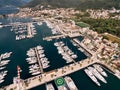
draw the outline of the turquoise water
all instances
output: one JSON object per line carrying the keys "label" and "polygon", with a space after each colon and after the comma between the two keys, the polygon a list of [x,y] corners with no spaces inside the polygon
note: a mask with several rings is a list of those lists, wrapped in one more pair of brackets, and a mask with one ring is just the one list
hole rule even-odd
{"label": "turquoise water", "polygon": [[[36,24],[37,33],[38,33],[34,38],[22,40],[21,41],[17,41],[15,40],[15,36],[14,32],[11,32],[10,29],[12,27],[6,27],[2,29],[0,29],[0,54],[3,53],[12,51],[13,53],[10,58],[11,61],[10,62],[6,67],[7,67],[6,70],[8,70],[8,74],[5,79],[5,82],[1,84],[0,83],[0,87],[11,84],[12,82],[13,76],[14,78],[17,74],[16,67],[18,65],[20,65],[21,69],[22,69],[21,76],[22,79],[25,79],[32,76],[28,73],[28,63],[24,60],[27,58],[26,53],[27,50],[29,50],[29,48],[36,47],[37,45],[41,45],[44,47],[45,53],[47,58],[49,58],[50,64],[51,65],[50,68],[44,70],[44,72],[58,68],[62,67],[62,66],[66,65],[65,60],[64,60],[60,57],[62,56],[58,54],[57,51],[56,47],[52,44],[57,41],[61,41],[61,40],[68,45],[69,48],[73,50],[73,52],[77,54],[78,56],[79,57],[75,60],[77,61],[82,60],[88,57],[83,53],[79,51],[78,51],[76,47],[74,47],[68,38],[64,39],[55,40],[51,41],[43,41],[43,39],[42,38],[46,36],[51,36],[51,32],[49,28],[47,27],[45,23],[44,22],[42,26],[37,26]],[[120,80],[119,80],[115,77],[112,75],[108,73],[109,77],[107,78],[106,79],[108,83],[106,84],[105,84],[101,82],[101,87],[96,86],[86,75],[82,70],[79,71],[69,75],[69,77],[70,75],[75,82],[75,83],[79,89],[80,90],[107,90],[105,89],[111,90],[115,89],[116,90],[120,90]],[[31,89],[32,90],[45,90],[45,85],[41,85],[41,86]],[[80,37],[78,38],[82,40],[82,37]],[[54,84],[53,80],[52,83]]]}

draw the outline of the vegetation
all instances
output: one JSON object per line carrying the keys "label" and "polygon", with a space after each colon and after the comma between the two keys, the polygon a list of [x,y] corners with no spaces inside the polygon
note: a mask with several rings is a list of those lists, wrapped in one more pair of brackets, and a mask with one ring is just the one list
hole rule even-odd
{"label": "vegetation", "polygon": [[104,39],[107,39],[111,41],[119,44],[119,48],[120,46],[120,38],[117,37],[109,34],[105,34],[102,36],[106,38]]}
{"label": "vegetation", "polygon": [[83,18],[80,20],[88,24],[89,24],[91,29],[98,32],[99,33],[103,33],[108,32],[109,33],[117,36],[120,37],[120,20],[110,19],[97,19],[87,18]]}
{"label": "vegetation", "polygon": [[83,22],[76,22],[76,26],[77,25],[83,28],[85,27],[89,27],[89,25]]}
{"label": "vegetation", "polygon": [[33,1],[27,4],[26,6],[29,7],[34,7],[38,5],[44,5],[45,6],[50,5],[54,7],[59,7],[70,8],[74,7],[72,8],[82,9],[80,10],[89,9],[87,8],[91,9],[95,9],[106,8],[104,9],[108,8],[106,9],[114,7],[116,8],[120,8],[120,0],[33,0]]}

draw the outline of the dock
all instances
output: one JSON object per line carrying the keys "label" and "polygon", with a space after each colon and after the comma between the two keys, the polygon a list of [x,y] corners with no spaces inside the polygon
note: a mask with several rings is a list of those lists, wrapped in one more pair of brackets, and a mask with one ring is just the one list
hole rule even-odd
{"label": "dock", "polygon": [[43,40],[45,40],[49,41],[53,39],[57,39],[67,37],[64,35],[59,35],[55,36],[51,36],[43,38]]}
{"label": "dock", "polygon": [[[70,74],[84,68],[97,62],[97,61],[86,59],[86,60],[74,63],[67,66],[65,66],[61,68],[48,72],[46,72],[39,76],[34,77],[36,78],[33,77],[25,80],[25,81],[29,81],[28,86],[26,88],[27,90],[32,88],[43,84],[47,82],[49,82],[57,78]],[[41,76],[43,77],[40,77]]]}
{"label": "dock", "polygon": [[30,38],[32,37],[31,27],[31,23],[28,23],[27,26],[27,37]]}
{"label": "dock", "polygon": [[43,70],[40,58],[38,54],[38,52],[36,48],[34,49],[37,57],[38,63],[40,68],[40,72],[43,73]]}

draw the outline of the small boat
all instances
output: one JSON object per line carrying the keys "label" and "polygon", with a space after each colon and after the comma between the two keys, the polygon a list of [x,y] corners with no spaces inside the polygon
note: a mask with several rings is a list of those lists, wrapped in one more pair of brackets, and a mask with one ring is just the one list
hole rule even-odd
{"label": "small boat", "polygon": [[5,65],[4,67],[0,67],[0,70],[2,70],[6,68]]}
{"label": "small boat", "polygon": [[0,83],[3,83],[4,81],[5,80],[0,80]]}
{"label": "small boat", "polygon": [[31,74],[33,75],[37,75],[41,73],[38,71],[33,73]]}

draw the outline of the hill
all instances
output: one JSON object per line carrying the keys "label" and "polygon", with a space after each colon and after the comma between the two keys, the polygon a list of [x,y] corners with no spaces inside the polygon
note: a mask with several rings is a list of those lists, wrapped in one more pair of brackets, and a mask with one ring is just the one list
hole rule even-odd
{"label": "hill", "polygon": [[0,7],[3,7],[8,5],[19,6],[24,5],[26,3],[24,1],[20,0],[0,0]]}
{"label": "hill", "polygon": [[47,5],[51,5],[53,7],[58,7],[71,8],[72,7],[80,9],[89,9],[87,8],[95,9],[106,8],[104,9],[108,8],[106,9],[114,7],[116,8],[120,8],[120,0],[34,0],[32,1],[26,5],[24,6],[29,7],[34,7],[38,5],[45,5],[43,6]]}

